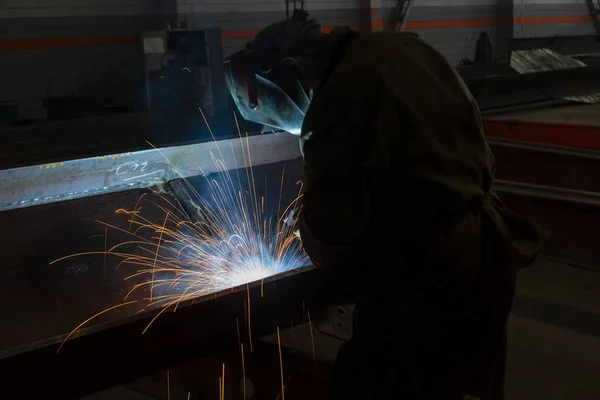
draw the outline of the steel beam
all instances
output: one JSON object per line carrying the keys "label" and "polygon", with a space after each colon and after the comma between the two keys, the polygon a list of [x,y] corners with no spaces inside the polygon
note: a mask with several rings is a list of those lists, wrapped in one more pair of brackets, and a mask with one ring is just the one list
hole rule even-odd
{"label": "steel beam", "polygon": [[101,156],[5,170],[0,170],[0,211],[50,203],[129,189],[148,187],[181,177],[186,177],[218,171],[214,158],[222,159],[227,169],[242,168],[251,165],[261,165],[294,159],[301,156],[297,138],[287,134],[270,134],[180,146]]}
{"label": "steel beam", "polygon": [[[0,373],[2,377],[2,392],[4,397],[18,399],[75,399],[146,375],[203,356],[238,349],[238,325],[245,344],[249,344],[248,330],[256,338],[275,332],[277,327],[284,328],[292,324],[297,325],[305,320],[305,313],[325,293],[329,295],[336,290],[315,268],[306,268],[254,284],[201,298],[183,305],[175,312],[166,312],[157,319],[146,333],[141,333],[151,321],[155,313],[147,313],[127,320],[83,330],[75,337],[69,340],[57,355],[57,351],[64,336],[58,337],[32,347],[21,349],[0,359]],[[248,299],[250,299],[250,328],[246,322],[248,314]]]}

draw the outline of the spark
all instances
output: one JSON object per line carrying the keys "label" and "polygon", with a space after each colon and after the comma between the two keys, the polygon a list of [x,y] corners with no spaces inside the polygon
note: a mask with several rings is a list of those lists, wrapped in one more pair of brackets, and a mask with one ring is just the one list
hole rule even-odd
{"label": "spark", "polygon": [[168,370],[166,371],[167,389],[167,400],[170,400],[170,371]]}
{"label": "spark", "polygon": [[281,400],[285,400],[285,385],[284,380],[283,365],[281,347],[280,330],[278,326],[277,328],[277,338],[278,346],[279,358],[280,368],[281,388]]}
{"label": "spark", "polygon": [[244,356],[243,343],[241,343],[241,348],[240,346],[241,352],[242,371],[243,387],[243,399],[246,400],[247,398],[247,385],[246,378],[245,361]]}
{"label": "spark", "polygon": [[307,311],[308,319],[308,323],[310,335],[312,350],[313,361],[314,363],[315,369],[316,367],[316,354],[315,347],[313,330],[312,323],[310,315],[310,311]]}
{"label": "spark", "polygon": [[[191,198],[185,212],[167,196],[156,194],[142,194],[132,210],[116,209],[115,213],[127,217],[128,228],[123,228],[101,221],[96,221],[105,227],[105,251],[77,253],[55,260],[51,264],[73,257],[96,254],[118,258],[117,269],[125,266],[134,270],[125,279],[132,282],[124,301],[137,292],[136,299],[142,310],[159,310],[144,331],[163,313],[169,310],[176,311],[180,304],[197,298],[261,280],[261,297],[264,279],[308,265],[308,258],[299,239],[294,235],[292,226],[286,222],[291,210],[297,210],[303,187],[299,184],[296,198],[281,212],[284,173],[282,169],[277,215],[272,215],[264,205],[268,200],[265,194],[257,193],[257,177],[254,172],[247,134],[242,135],[238,129],[242,158],[233,157],[234,165],[227,165],[217,141],[217,154],[209,153],[216,171],[209,175],[199,167],[199,175],[204,181],[206,190],[201,193],[184,177],[165,156],[166,161],[187,186]],[[110,247],[106,243],[109,230],[114,230],[126,236],[126,240]],[[146,210],[157,210],[164,216],[157,222],[147,214]],[[248,292],[247,313],[251,353],[252,345],[250,326],[250,298]],[[103,311],[85,322],[103,314]],[[78,326],[65,341],[79,328]]]}
{"label": "spark", "polygon": [[222,369],[221,388],[221,400],[224,400],[225,396],[225,363],[223,363],[222,365]]}

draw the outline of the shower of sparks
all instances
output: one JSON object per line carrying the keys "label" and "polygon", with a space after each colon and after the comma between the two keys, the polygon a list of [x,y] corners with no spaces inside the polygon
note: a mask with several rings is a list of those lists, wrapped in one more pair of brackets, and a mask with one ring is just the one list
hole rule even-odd
{"label": "shower of sparks", "polygon": [[[259,178],[255,176],[252,166],[248,136],[238,135],[244,151],[236,156],[232,145],[233,165],[225,165],[221,149],[211,155],[216,171],[210,175],[201,170],[199,175],[205,179],[207,191],[201,194],[181,175],[193,197],[187,210],[193,210],[192,216],[187,214],[165,196],[155,195],[142,195],[132,210],[118,209],[115,213],[128,216],[129,230],[98,221],[108,228],[127,235],[130,239],[103,251],[74,254],[53,262],[83,255],[98,254],[117,257],[120,261],[118,268],[133,267],[133,272],[126,279],[134,281],[123,302],[127,302],[135,292],[142,292],[143,310],[161,309],[150,323],[168,309],[176,310],[181,302],[257,281],[307,265],[308,258],[304,252],[300,240],[293,234],[293,224],[289,224],[289,217],[297,207],[302,188],[299,183],[297,198],[286,207],[280,205],[285,174],[282,169],[277,212],[269,213],[265,208],[267,200],[263,194],[257,193],[256,183]],[[151,220],[142,210],[149,205],[164,212],[164,217],[158,221]]]}

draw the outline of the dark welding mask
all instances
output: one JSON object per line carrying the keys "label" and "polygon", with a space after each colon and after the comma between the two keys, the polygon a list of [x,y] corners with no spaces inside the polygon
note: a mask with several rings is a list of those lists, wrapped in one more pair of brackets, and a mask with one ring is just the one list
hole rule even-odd
{"label": "dark welding mask", "polygon": [[278,130],[283,130],[295,135],[300,135],[303,121],[310,103],[308,95],[308,87],[304,87],[301,83],[299,72],[294,65],[285,61],[287,57],[303,56],[309,54],[322,34],[318,25],[313,21],[309,21],[306,14],[299,15],[295,14],[291,19],[270,26],[261,31],[254,40],[247,45],[245,49],[234,54],[225,60],[224,65],[227,87],[240,113],[244,119]]}

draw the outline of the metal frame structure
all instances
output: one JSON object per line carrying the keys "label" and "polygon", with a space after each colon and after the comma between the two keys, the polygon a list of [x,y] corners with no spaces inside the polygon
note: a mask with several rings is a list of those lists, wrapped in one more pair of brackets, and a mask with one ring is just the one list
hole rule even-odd
{"label": "metal frame structure", "polygon": [[416,0],[398,0],[398,2],[393,12],[393,13],[389,28],[391,30],[398,30],[403,31],[405,28],[408,21],[408,18]]}
{"label": "metal frame structure", "polygon": [[597,34],[600,34],[600,1],[598,0],[587,0],[587,2],[592,19],[593,24]]}
{"label": "metal frame structure", "polygon": [[[297,9],[303,10],[307,11],[306,4],[306,0],[285,0],[286,10],[286,17],[288,20],[291,16],[290,10],[291,8],[292,12]],[[290,5],[291,3],[291,7],[290,9]]]}

